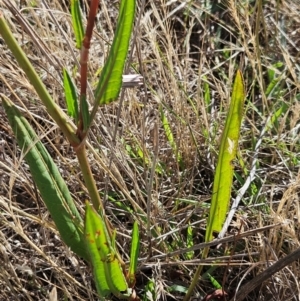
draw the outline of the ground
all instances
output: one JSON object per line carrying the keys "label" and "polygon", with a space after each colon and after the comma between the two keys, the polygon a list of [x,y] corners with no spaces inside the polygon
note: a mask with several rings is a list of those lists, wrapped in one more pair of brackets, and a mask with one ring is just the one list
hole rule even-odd
{"label": "ground", "polygon": [[[234,239],[212,246],[193,295],[194,300],[211,300],[225,295],[216,290],[219,283],[227,294],[223,299],[230,300],[245,285],[277,262],[299,248],[300,196],[299,93],[300,5],[294,0],[280,1],[160,1],[137,1],[136,18],[131,47],[132,53],[124,73],[143,75],[143,84],[138,87],[126,89],[117,101],[100,109],[88,138],[87,154],[109,220],[117,231],[117,244],[123,259],[127,263],[133,221],[138,218],[141,237],[141,247],[136,278],[136,292],[142,300],[182,300],[201,258],[221,137],[231,97],[233,82],[238,67],[243,75],[246,94],[237,158],[232,162],[235,167],[231,203],[241,194],[241,188],[245,188],[233,220],[224,238],[236,235]],[[32,179],[28,165],[24,162],[25,151],[18,146],[2,105],[0,105],[1,171],[0,220],[0,300],[98,300],[90,265],[75,254],[62,242],[50,215]],[[0,1],[0,9],[13,34],[39,74],[54,100],[65,109],[62,69],[67,69],[79,85],[77,62],[81,54],[75,47],[69,4],[58,1],[25,1]],[[89,197],[74,151],[57,126],[49,116],[25,74],[0,35],[0,93],[15,103],[34,129],[56,163],[71,193],[80,214],[84,216],[84,203]],[[100,8],[90,49],[89,76],[90,90],[94,89],[112,41],[118,13],[119,1],[100,1]],[[298,258],[268,278],[247,295],[243,300],[300,300]]]}

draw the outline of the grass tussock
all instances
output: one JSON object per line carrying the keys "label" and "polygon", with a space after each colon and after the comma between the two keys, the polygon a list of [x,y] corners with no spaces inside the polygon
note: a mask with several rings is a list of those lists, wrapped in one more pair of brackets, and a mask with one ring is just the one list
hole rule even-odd
{"label": "grass tussock", "polygon": [[[142,297],[146,289],[154,300],[182,300],[182,289],[188,287],[195,268],[201,257],[201,248],[186,252],[185,248],[203,243],[220,138],[230,98],[233,80],[237,67],[242,69],[247,95],[238,155],[235,165],[235,175],[232,197],[236,199],[247,178],[251,177],[251,182],[245,191],[234,219],[226,235],[239,234],[253,230],[252,235],[229,242],[211,250],[195,294],[196,300],[201,300],[215,288],[213,278],[229,293],[228,301],[240,287],[283,257],[300,247],[299,227],[300,157],[299,87],[300,5],[295,1],[227,1],[213,1],[146,1],[138,1],[137,20],[132,57],[128,65],[128,73],[140,73],[145,81],[140,88],[126,89],[117,102],[101,108],[89,137],[88,151],[94,174],[110,220],[118,230],[117,242],[122,253],[128,254],[133,219],[132,214],[138,216],[142,242],[136,292]],[[0,252],[0,300],[50,300],[49,293],[56,286],[58,300],[97,300],[90,268],[82,260],[71,253],[61,241],[23,160],[24,154],[17,146],[3,109],[1,107],[0,130],[1,137]],[[14,13],[1,1],[0,8],[15,35],[57,103],[64,107],[61,67],[65,67],[77,78],[79,53],[75,46],[68,4],[61,1],[23,1],[19,3],[9,2],[16,7],[18,13]],[[27,79],[0,37],[0,91],[16,103],[33,126],[57,164],[81,213],[87,195],[74,153],[56,126],[49,118]],[[90,52],[89,74],[90,88],[94,88],[112,38],[119,2],[102,1]],[[245,300],[300,300],[299,284],[300,272],[299,259],[267,279],[247,296]],[[163,256],[176,251],[173,256]]]}

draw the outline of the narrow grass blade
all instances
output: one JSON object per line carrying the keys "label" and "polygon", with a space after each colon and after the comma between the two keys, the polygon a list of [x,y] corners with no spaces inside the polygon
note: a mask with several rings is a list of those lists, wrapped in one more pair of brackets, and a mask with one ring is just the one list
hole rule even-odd
{"label": "narrow grass blade", "polygon": [[66,69],[63,69],[63,79],[65,95],[66,99],[67,111],[69,116],[73,117],[77,125],[78,119],[78,106],[76,90],[75,86],[69,74]]}
{"label": "narrow grass blade", "polygon": [[[281,81],[284,76],[283,77],[283,72],[279,70],[283,67],[283,63],[282,62],[278,62],[274,64],[271,66],[273,67],[269,67],[267,71],[268,79],[269,83],[266,89],[265,93],[267,97],[269,96],[279,81]],[[279,76],[277,75],[280,74]]]}
{"label": "narrow grass blade", "polygon": [[207,242],[213,239],[213,232],[219,233],[225,220],[230,200],[233,175],[233,162],[236,156],[240,129],[243,113],[244,99],[245,97],[243,80],[241,72],[238,70],[234,83],[229,111],[226,120],[225,127],[222,134],[221,143],[213,186],[213,192],[210,210],[208,218],[205,240]]}
{"label": "narrow grass blade", "polygon": [[82,42],[83,40],[84,32],[82,23],[82,19],[80,11],[80,5],[79,0],[71,0],[71,11],[73,28],[75,35],[76,43],[76,47],[77,49],[81,49]]}
{"label": "narrow grass blade", "polygon": [[130,38],[134,19],[135,5],[135,0],[121,0],[119,14],[116,31],[112,45],[109,54],[108,58],[105,64],[100,77],[99,82],[95,91],[95,99],[100,105],[109,103],[113,101],[118,97],[122,83],[122,75],[129,46]]}
{"label": "narrow grass blade", "polygon": [[60,174],[57,167],[49,154],[25,118],[21,115],[19,111],[7,98],[3,97],[2,101],[10,123],[19,145],[25,154],[25,159],[29,166],[33,179],[36,184],[47,207],[64,242],[77,254],[87,260],[88,258],[86,251],[84,242],[82,220],[75,206],[67,186]]}
{"label": "narrow grass blade", "polygon": [[222,287],[218,281],[210,274],[208,273],[207,275],[215,289],[222,289]]}
{"label": "narrow grass blade", "polygon": [[135,284],[135,277],[137,266],[139,253],[140,245],[139,231],[138,226],[138,224],[135,220],[133,227],[132,240],[131,245],[130,260],[130,264],[128,274],[128,279],[129,287],[133,287]]}
{"label": "narrow grass blade", "polygon": [[[128,152],[129,156],[137,160],[139,165],[140,163],[141,165],[145,164],[149,167],[152,163],[150,159],[149,158],[150,156],[148,152],[142,149],[142,148],[140,145],[140,144],[135,137],[131,137],[133,138],[133,142],[137,142],[134,144],[134,148],[129,145],[130,144],[125,144],[126,151]],[[155,172],[161,175],[165,172],[164,168],[160,162],[158,162],[156,163]]]}
{"label": "narrow grass blade", "polygon": [[165,134],[170,144],[177,161],[181,166],[182,163],[182,159],[179,152],[176,144],[174,138],[169,122],[166,115],[164,113],[162,107],[160,107],[160,111],[162,124],[165,131]]}
{"label": "narrow grass blade", "polygon": [[[187,229],[187,243],[186,245],[188,248],[193,246],[194,242],[193,244],[193,231],[192,226],[189,225]],[[194,251],[190,251],[185,254],[186,258],[186,259],[190,260],[193,259],[194,255]]]}
{"label": "narrow grass blade", "polygon": [[211,96],[210,87],[207,81],[207,77],[205,75],[204,77],[204,99],[206,107],[206,110],[209,114],[211,110]]}

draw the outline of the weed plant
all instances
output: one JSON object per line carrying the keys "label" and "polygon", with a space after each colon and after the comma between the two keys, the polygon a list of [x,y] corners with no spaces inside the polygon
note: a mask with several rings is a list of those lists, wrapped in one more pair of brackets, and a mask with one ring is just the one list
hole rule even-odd
{"label": "weed plant", "polygon": [[[181,1],[138,1],[133,50],[127,69],[129,73],[140,73],[143,77],[143,86],[122,91],[119,101],[100,108],[88,138],[88,153],[96,183],[110,221],[117,228],[118,236],[117,243],[124,260],[129,252],[133,217],[138,217],[141,236],[141,244],[136,285],[137,294],[144,300],[183,300],[199,262],[203,265],[201,276],[193,293],[194,300],[210,300],[220,287],[229,295],[219,294],[229,301],[240,288],[276,262],[299,248],[299,184],[300,148],[299,139],[300,117],[299,92],[300,6],[296,1],[222,1],[217,6],[216,1]],[[25,163],[23,150],[18,148],[4,112],[1,107],[0,131],[1,135],[0,256],[0,300],[97,300],[96,289],[92,280],[90,267],[62,242],[50,216],[41,199]],[[0,1],[0,8],[15,36],[43,80],[51,95],[60,106],[64,107],[62,79],[62,67],[69,69],[75,78],[78,71],[79,52],[75,46],[68,3],[61,1],[45,1],[37,2],[25,0],[15,4],[20,14],[14,14]],[[29,82],[0,37],[0,92],[10,98],[27,118],[59,168],[79,212],[84,216],[84,203],[88,196],[74,153],[67,141],[47,114]],[[232,163],[235,168],[231,203],[240,198],[234,217],[225,233],[225,237],[235,234],[237,238],[216,247],[212,246],[206,259],[200,259],[203,249],[196,246],[205,242],[205,234],[221,137],[229,105],[234,78],[238,67],[243,74],[246,92],[245,107],[237,158]],[[89,78],[91,89],[95,87],[113,37],[118,11],[118,2],[101,1],[96,27],[90,49]],[[300,295],[298,284],[300,267],[298,258],[263,282],[243,300],[298,300]],[[27,32],[22,25],[25,20],[33,31]]]}

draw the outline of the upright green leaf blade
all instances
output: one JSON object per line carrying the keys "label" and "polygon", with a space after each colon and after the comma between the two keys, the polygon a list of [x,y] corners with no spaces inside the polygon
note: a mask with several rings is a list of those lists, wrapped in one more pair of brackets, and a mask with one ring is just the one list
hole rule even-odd
{"label": "upright green leaf blade", "polygon": [[93,268],[94,276],[98,292],[101,296],[105,296],[111,292],[118,297],[122,297],[123,293],[127,293],[128,286],[121,267],[120,262],[117,257],[117,251],[115,248],[115,236],[114,234],[112,243],[102,217],[98,214],[92,206],[87,201],[86,205],[85,226],[85,234],[87,242],[87,246]]}
{"label": "upright green leaf blade", "polygon": [[80,5],[79,0],[71,0],[71,10],[73,29],[75,34],[76,44],[76,48],[81,49],[81,47],[83,39],[84,32],[82,23],[82,19],[80,11]]}
{"label": "upright green leaf blade", "polygon": [[166,115],[163,110],[163,108],[164,107],[160,106],[160,111],[162,124],[165,132],[165,134],[170,144],[177,161],[181,166],[182,164],[182,160],[181,155],[178,150],[178,148],[175,141],[170,124]]}
{"label": "upright green leaf blade", "polygon": [[134,286],[135,282],[135,276],[137,267],[139,252],[140,246],[140,242],[138,225],[137,221],[135,221],[133,226],[132,239],[131,245],[130,260],[130,264],[128,274],[128,278],[129,286],[132,287]]}
{"label": "upright green leaf blade", "polygon": [[[105,268],[103,258],[104,257],[105,259],[109,251],[106,244],[106,240],[102,222],[99,219],[96,213],[88,202],[86,202],[85,225],[84,231],[86,242],[88,252],[93,271],[94,278],[98,294],[102,297],[105,297],[111,293],[106,278]],[[101,244],[102,248],[98,248],[99,244]]]}
{"label": "upright green leaf blade", "polygon": [[78,119],[78,106],[76,90],[75,86],[67,70],[65,69],[63,69],[63,79],[65,95],[66,99],[67,109],[68,115],[74,118],[77,125]]}
{"label": "upright green leaf blade", "polygon": [[243,79],[240,70],[238,70],[234,83],[229,111],[227,116],[224,130],[222,134],[221,143],[213,186],[213,191],[211,205],[208,220],[205,239],[206,241],[210,241],[213,237],[214,232],[219,233],[221,230],[226,217],[231,195],[231,191],[233,176],[233,160],[235,159],[238,143],[241,123],[243,115],[244,98],[245,98]]}
{"label": "upright green leaf blade", "polygon": [[127,292],[128,286],[124,275],[119,261],[115,255],[113,255],[111,259],[108,257],[107,265],[107,269],[109,276],[109,281],[111,281],[111,285],[110,287],[113,293],[114,294],[118,297],[119,297],[123,294],[122,293],[126,294]]}
{"label": "upright green leaf blade", "polygon": [[95,101],[101,105],[109,103],[113,101],[118,97],[122,83],[122,75],[129,46],[130,38],[134,19],[135,5],[135,0],[121,0],[118,19],[117,26],[114,38],[109,54],[108,58],[105,64],[100,77],[97,87],[95,91]]}
{"label": "upright green leaf blade", "polygon": [[83,123],[83,129],[86,130],[87,130],[90,124],[90,115],[89,110],[88,103],[86,99],[86,95],[81,95],[81,111]]}
{"label": "upright green leaf blade", "polygon": [[25,159],[29,166],[33,179],[36,184],[56,226],[64,242],[76,253],[87,260],[88,258],[86,251],[84,242],[82,220],[75,206],[67,186],[60,174],[57,167],[49,154],[25,118],[20,113],[18,109],[6,98],[2,96],[2,101],[10,123],[19,145],[25,154]]}
{"label": "upright green leaf blade", "polygon": [[[190,226],[190,222],[187,229],[187,244],[186,244],[188,248],[192,247],[194,243],[193,240],[193,229],[191,225]],[[189,251],[191,252],[187,252],[185,255],[188,260],[192,260],[194,256],[194,251]]]}
{"label": "upright green leaf blade", "polygon": [[208,277],[213,285],[215,289],[222,289],[222,286],[220,284],[211,274],[207,273]]}
{"label": "upright green leaf blade", "polygon": [[211,110],[211,96],[210,87],[207,81],[207,77],[205,75],[204,77],[204,99],[206,107],[206,110],[209,114]]}

